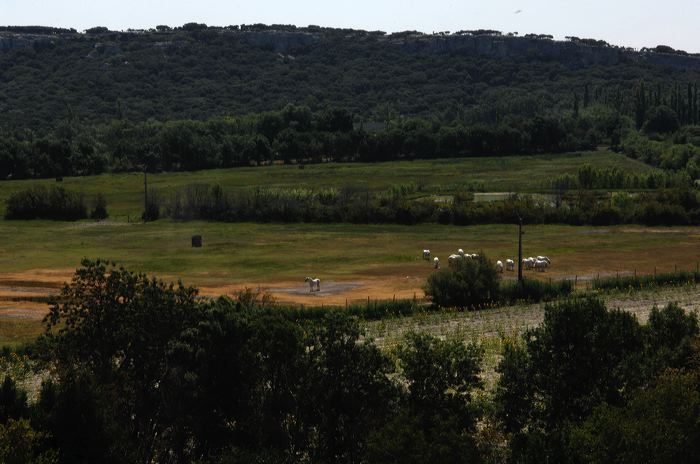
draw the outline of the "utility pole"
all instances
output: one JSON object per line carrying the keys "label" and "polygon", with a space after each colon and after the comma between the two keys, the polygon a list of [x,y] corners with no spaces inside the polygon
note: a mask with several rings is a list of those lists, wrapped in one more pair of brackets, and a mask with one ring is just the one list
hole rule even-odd
{"label": "utility pole", "polygon": [[518,281],[519,283],[523,281],[522,268],[522,234],[523,236],[522,227],[522,219],[520,215],[516,212],[518,219]]}
{"label": "utility pole", "polygon": [[148,196],[147,175],[147,165],[144,165],[144,222],[148,222],[149,218],[148,203]]}

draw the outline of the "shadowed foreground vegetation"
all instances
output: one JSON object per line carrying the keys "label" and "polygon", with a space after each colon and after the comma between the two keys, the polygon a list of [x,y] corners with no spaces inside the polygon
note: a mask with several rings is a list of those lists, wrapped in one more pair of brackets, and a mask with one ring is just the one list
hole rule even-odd
{"label": "shadowed foreground vegetation", "polygon": [[[236,299],[200,300],[194,287],[172,285],[99,262],[85,261],[47,316],[45,334],[26,356],[6,355],[54,374],[42,382],[36,400],[29,402],[18,382],[31,373],[21,368],[11,369],[0,390],[0,454],[4,462],[78,463],[101,462],[282,462],[317,463],[492,462],[605,462],[654,458],[661,462],[669,452],[680,463],[694,462],[698,404],[698,320],[675,305],[653,309],[646,324],[593,298],[570,299],[546,307],[542,324],[505,344],[495,390],[484,390],[481,376],[484,352],[479,343],[410,333],[392,351],[380,351],[371,339],[364,338],[356,320],[337,311],[315,320],[292,320],[282,312],[265,311],[266,302],[241,294]],[[625,442],[609,442],[610,434],[626,436]],[[669,435],[676,446],[667,446]]]}

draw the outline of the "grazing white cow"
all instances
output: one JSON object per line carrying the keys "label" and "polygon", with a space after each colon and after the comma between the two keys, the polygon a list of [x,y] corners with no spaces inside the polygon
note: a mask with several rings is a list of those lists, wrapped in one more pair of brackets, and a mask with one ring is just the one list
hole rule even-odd
{"label": "grazing white cow", "polygon": [[502,261],[498,260],[496,263],[496,268],[499,273],[503,273],[504,269],[504,266]]}
{"label": "grazing white cow", "polygon": [[513,260],[511,259],[507,259],[506,262],[506,270],[509,271],[514,271],[515,267],[515,264]]}
{"label": "grazing white cow", "polygon": [[457,254],[462,257],[466,256],[465,255],[465,253],[462,248],[458,249]]}
{"label": "grazing white cow", "polygon": [[454,265],[454,264],[462,259],[462,256],[458,254],[453,254],[448,257],[448,264],[450,267]]}
{"label": "grazing white cow", "polygon": [[319,292],[321,289],[320,287],[321,281],[319,278],[305,277],[305,282],[307,282],[308,283],[310,288],[310,292],[314,292],[315,291]]}
{"label": "grazing white cow", "polygon": [[439,269],[440,267],[439,263],[439,259],[438,257],[434,257],[433,260],[433,265],[434,269]]}

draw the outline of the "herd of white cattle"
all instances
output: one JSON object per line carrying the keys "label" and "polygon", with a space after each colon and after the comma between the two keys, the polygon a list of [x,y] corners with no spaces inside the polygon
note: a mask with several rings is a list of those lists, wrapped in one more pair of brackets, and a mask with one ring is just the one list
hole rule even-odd
{"label": "herd of white cattle", "polygon": [[[543,272],[551,265],[551,260],[546,256],[538,256],[536,257],[530,257],[522,259],[522,265],[525,270],[535,270]],[[462,249],[458,249],[456,253],[448,256],[448,264],[451,268],[459,261],[463,259],[476,259],[480,255],[465,253]],[[496,268],[498,272],[511,271],[515,271],[515,261],[511,259],[506,259],[505,263],[499,259],[496,263]],[[440,261],[438,257],[432,257],[433,269],[440,269]],[[423,259],[430,260],[431,254],[430,249],[423,249]]]}

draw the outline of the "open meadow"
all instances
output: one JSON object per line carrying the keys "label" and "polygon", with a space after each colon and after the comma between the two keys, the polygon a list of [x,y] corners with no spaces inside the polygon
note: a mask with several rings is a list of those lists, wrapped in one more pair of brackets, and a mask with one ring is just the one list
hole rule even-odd
{"label": "open meadow", "polygon": [[[423,297],[422,287],[432,268],[419,254],[427,247],[447,265],[447,256],[460,248],[472,253],[483,252],[495,260],[517,257],[516,227],[509,225],[463,227],[428,224],[414,226],[337,224],[269,224],[159,221],[145,224],[137,221],[143,209],[143,173],[128,173],[63,179],[62,186],[85,194],[89,203],[97,192],[105,194],[111,219],[102,222],[0,221],[0,232],[4,238],[0,246],[0,345],[22,343],[36,336],[47,307],[44,301],[69,280],[83,258],[114,260],[126,268],[198,286],[206,296],[231,295],[246,287],[262,289],[282,303],[313,305],[343,305],[361,300]],[[470,158],[372,163],[307,165],[303,168],[281,165],[192,172],[149,174],[149,187],[164,194],[191,184],[218,184],[229,190],[260,187],[296,187],[319,188],[351,186],[383,191],[397,185],[415,185],[418,195],[448,195],[462,189],[477,189],[487,192],[542,192],[550,179],[563,174],[575,174],[581,166],[616,167],[628,173],[645,173],[655,168],[609,151],[549,155]],[[637,272],[644,273],[694,267],[700,259],[700,232],[695,228],[678,228],[533,226],[526,228],[524,256],[546,254],[553,259],[553,267],[536,278],[547,279],[578,278],[579,288],[596,275]],[[13,192],[38,184],[55,185],[55,179],[0,181],[0,213],[4,210],[6,198]],[[322,292],[310,294],[303,279],[306,275],[322,279]],[[203,234],[204,248],[191,248],[190,237],[196,234]]]}
{"label": "open meadow", "polygon": [[[57,292],[63,282],[69,279],[83,257],[113,260],[130,269],[149,273],[170,281],[180,280],[198,286],[206,296],[231,295],[245,287],[264,289],[280,302],[310,305],[339,305],[360,300],[423,297],[422,286],[432,270],[429,263],[421,259],[421,249],[428,248],[446,264],[446,257],[460,247],[469,252],[483,252],[495,260],[517,257],[517,228],[512,225],[493,225],[464,227],[435,225],[270,224],[186,222],[157,221],[153,223],[95,222],[1,221],[0,232],[5,239],[0,248],[0,345],[12,339],[4,322],[12,320],[25,335],[35,333],[17,321],[38,321],[45,314],[46,305],[36,300]],[[528,270],[528,276],[544,279],[577,278],[581,288],[593,277],[637,272],[641,274],[695,268],[700,260],[700,230],[692,227],[652,228],[633,226],[603,227],[582,227],[542,225],[525,227],[524,256],[546,254],[554,261],[545,274]],[[322,291],[311,295],[303,280],[306,275],[322,278]],[[190,237],[201,233],[204,241],[203,248],[191,248]],[[504,278],[514,278],[513,273],[506,273]]]}
{"label": "open meadow", "polygon": [[[148,174],[149,187],[164,195],[176,189],[192,184],[219,184],[227,190],[261,187],[294,188],[322,188],[351,186],[373,190],[385,190],[394,185],[414,184],[421,191],[431,194],[449,194],[461,189],[477,189],[490,192],[543,192],[551,179],[564,174],[576,174],[579,168],[587,164],[600,168],[616,167],[627,173],[645,173],[655,169],[645,164],[610,151],[591,152],[545,155],[490,157],[405,161],[378,163],[336,163],[307,165],[302,169],[295,165],[281,165],[186,172]],[[143,173],[125,173],[83,177],[66,177],[61,184],[68,189],[83,192],[90,202],[98,192],[106,195],[110,215],[121,220],[139,218],[143,208]],[[0,181],[0,213],[4,214],[5,200],[11,193],[35,185],[56,185],[56,179]]]}

